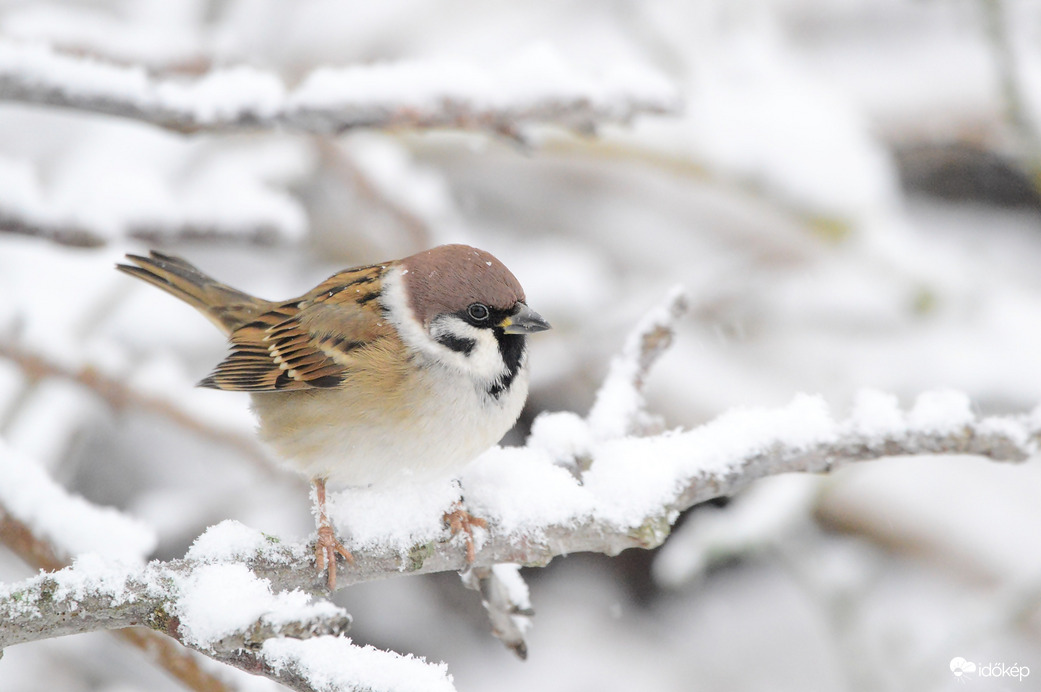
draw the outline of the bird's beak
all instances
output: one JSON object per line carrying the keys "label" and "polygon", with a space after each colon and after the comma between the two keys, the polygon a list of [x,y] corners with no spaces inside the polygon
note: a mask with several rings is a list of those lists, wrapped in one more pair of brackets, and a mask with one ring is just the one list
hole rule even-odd
{"label": "bird's beak", "polygon": [[551,328],[551,325],[540,315],[529,307],[522,303],[518,303],[518,306],[514,313],[503,320],[498,326],[502,328],[506,334],[525,334],[543,331]]}

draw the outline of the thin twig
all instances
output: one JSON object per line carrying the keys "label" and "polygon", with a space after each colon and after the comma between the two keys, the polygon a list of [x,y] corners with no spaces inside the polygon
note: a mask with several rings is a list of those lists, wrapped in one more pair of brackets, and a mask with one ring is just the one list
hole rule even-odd
{"label": "thin twig", "polygon": [[258,443],[253,437],[217,427],[181,408],[169,400],[140,392],[124,382],[106,375],[88,364],[76,370],[66,367],[19,346],[8,343],[0,342],[0,357],[14,362],[30,380],[55,377],[72,381],[92,391],[114,409],[149,413],[167,420],[205,439],[234,448],[255,463],[257,467],[267,473],[273,473],[274,469]]}

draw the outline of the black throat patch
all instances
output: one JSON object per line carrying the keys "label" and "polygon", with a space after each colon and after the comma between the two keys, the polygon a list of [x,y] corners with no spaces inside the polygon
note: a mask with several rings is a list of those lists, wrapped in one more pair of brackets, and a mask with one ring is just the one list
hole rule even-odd
{"label": "black throat patch", "polygon": [[488,389],[488,393],[497,400],[503,392],[509,389],[520,368],[526,345],[524,334],[507,334],[502,328],[495,328],[493,332],[496,338],[499,350],[506,369],[505,374]]}

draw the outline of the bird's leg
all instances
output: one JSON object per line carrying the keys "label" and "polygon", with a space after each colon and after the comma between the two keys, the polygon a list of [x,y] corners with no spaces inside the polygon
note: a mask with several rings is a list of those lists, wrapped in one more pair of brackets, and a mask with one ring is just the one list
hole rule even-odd
{"label": "bird's leg", "polygon": [[468,563],[473,563],[475,559],[475,547],[473,535],[474,527],[487,528],[487,523],[485,519],[474,516],[464,509],[461,501],[456,501],[452,509],[444,514],[443,520],[450,530],[453,537],[462,532],[466,543],[466,557]]}
{"label": "bird's leg", "polygon": [[341,555],[348,563],[353,564],[353,555],[337,540],[334,530],[328,517],[326,506],[326,489],[324,477],[312,480],[316,493],[317,537],[315,551],[316,567],[319,572],[324,571],[328,561],[328,584],[330,591],[335,590],[337,563],[336,558],[337,554]]}

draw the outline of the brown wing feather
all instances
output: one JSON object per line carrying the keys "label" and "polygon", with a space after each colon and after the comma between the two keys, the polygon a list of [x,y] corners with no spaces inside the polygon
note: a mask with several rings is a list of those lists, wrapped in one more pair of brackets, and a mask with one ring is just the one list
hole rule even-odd
{"label": "brown wing feather", "polygon": [[283,391],[342,386],[354,368],[361,367],[363,350],[382,347],[391,333],[382,316],[382,307],[379,302],[380,278],[385,264],[345,270],[335,275],[301,298],[280,304],[231,333],[232,351],[199,386],[228,390],[251,391]]}

